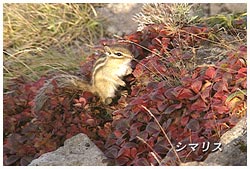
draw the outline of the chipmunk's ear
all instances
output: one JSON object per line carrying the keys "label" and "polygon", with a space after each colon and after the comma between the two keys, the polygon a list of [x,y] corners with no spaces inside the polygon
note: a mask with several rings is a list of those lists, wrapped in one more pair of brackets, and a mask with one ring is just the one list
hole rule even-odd
{"label": "chipmunk's ear", "polygon": [[105,53],[110,54],[108,55],[112,54],[112,49],[111,51],[110,47],[106,46],[104,46],[104,49]]}

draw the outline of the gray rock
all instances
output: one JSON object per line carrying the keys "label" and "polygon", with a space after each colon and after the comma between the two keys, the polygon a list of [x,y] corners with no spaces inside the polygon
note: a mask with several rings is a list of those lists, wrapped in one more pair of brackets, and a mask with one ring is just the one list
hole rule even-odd
{"label": "gray rock", "polygon": [[93,142],[84,134],[79,134],[69,139],[64,142],[64,146],[59,148],[55,151],[44,154],[37,159],[34,160],[28,165],[33,166],[105,166],[108,164],[104,161],[107,159],[99,148],[97,148]]}
{"label": "gray rock", "polygon": [[247,10],[247,4],[245,3],[211,3],[210,6],[210,15],[214,15],[224,13],[231,13],[246,12]]}
{"label": "gray rock", "polygon": [[96,11],[98,15],[103,17],[106,19],[107,23],[104,27],[106,31],[106,32],[109,36],[113,37],[113,35],[123,36],[123,35],[131,33],[136,31],[138,26],[136,22],[132,19],[135,14],[139,12],[143,4],[137,3],[110,3],[108,4],[102,8],[97,8]]}
{"label": "gray rock", "polygon": [[220,142],[222,143],[223,152],[218,151],[214,153],[209,154],[205,161],[201,162],[193,162],[183,163],[180,165],[185,166],[216,166],[214,165],[221,166],[246,166],[247,164],[247,136],[246,127],[247,129],[246,122],[246,117],[245,117],[241,119],[241,120],[236,126],[229,131],[222,135]]}

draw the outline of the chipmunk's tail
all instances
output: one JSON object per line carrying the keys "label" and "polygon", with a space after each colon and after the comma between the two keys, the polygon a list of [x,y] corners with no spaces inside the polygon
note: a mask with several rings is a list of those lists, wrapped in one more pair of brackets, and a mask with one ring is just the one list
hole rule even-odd
{"label": "chipmunk's tail", "polygon": [[38,92],[34,99],[34,105],[33,110],[36,112],[40,111],[49,99],[49,95],[54,92],[54,89],[55,85],[60,89],[70,89],[70,91],[90,91],[91,93],[91,86],[85,81],[76,76],[72,75],[57,75],[59,76],[55,76],[48,80]]}

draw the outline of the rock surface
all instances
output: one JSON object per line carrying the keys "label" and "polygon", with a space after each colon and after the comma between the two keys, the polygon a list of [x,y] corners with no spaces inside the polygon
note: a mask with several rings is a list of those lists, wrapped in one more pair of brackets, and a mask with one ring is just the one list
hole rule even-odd
{"label": "rock surface", "polygon": [[37,159],[34,160],[28,165],[33,166],[105,166],[108,164],[105,162],[106,158],[99,148],[97,148],[93,142],[84,134],[79,134],[65,141],[64,146],[59,148],[55,151],[44,154]]}
{"label": "rock surface", "polygon": [[222,143],[222,147],[223,151],[222,152],[218,151],[214,153],[209,154],[205,161],[201,162],[193,162],[183,163],[180,165],[185,166],[236,166],[246,166],[247,164],[247,130],[246,117],[244,117],[236,126],[227,132],[223,135],[222,136],[220,142]]}
{"label": "rock surface", "polygon": [[210,15],[220,14],[225,13],[229,13],[246,12],[247,10],[247,4],[245,3],[211,3],[209,8],[210,8]]}
{"label": "rock surface", "polygon": [[143,4],[133,3],[110,3],[105,6],[96,10],[98,15],[99,15],[105,18],[107,22],[104,29],[105,29],[108,35],[112,37],[114,35],[122,36],[136,31],[138,26],[136,22],[132,19],[134,15],[140,11]]}

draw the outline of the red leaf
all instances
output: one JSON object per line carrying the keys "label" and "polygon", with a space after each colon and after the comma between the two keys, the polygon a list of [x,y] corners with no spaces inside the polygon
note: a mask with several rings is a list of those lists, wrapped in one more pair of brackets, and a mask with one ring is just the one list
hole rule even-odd
{"label": "red leaf", "polygon": [[212,107],[213,111],[214,111],[220,114],[227,114],[229,110],[230,109],[225,106],[220,106],[222,105],[217,106],[213,105]]}
{"label": "red leaf", "polygon": [[143,124],[139,122],[135,122],[137,123],[133,123],[130,128],[129,131],[130,139],[134,139],[138,134],[140,132],[140,128]]}
{"label": "red leaf", "polygon": [[137,144],[133,142],[127,142],[123,144],[122,147],[127,148],[132,148],[137,146]]}
{"label": "red leaf", "polygon": [[216,123],[214,119],[210,119],[212,120],[206,120],[201,124],[207,129],[213,129],[216,125]]}
{"label": "red leaf", "polygon": [[193,97],[193,93],[190,89],[184,88],[183,88],[177,92],[177,97],[176,95],[177,99],[181,99],[179,100],[184,99],[190,99],[188,98]]}
{"label": "red leaf", "polygon": [[116,145],[120,145],[119,146],[125,143],[126,139],[127,138],[123,138],[124,135],[119,138],[118,139],[117,141],[116,139]]}
{"label": "red leaf", "polygon": [[165,110],[168,106],[169,105],[164,102],[157,102],[157,109],[161,112]]}
{"label": "red leaf", "polygon": [[215,77],[216,73],[216,71],[214,67],[210,67],[206,70],[205,75],[206,76],[210,79],[213,79]]}
{"label": "red leaf", "polygon": [[224,81],[220,81],[216,82],[213,86],[213,88],[214,90],[219,92],[220,91],[224,91],[228,92],[228,83]]}
{"label": "red leaf", "polygon": [[106,138],[108,135],[109,133],[110,132],[104,129],[99,129],[98,131],[98,135],[104,138]]}
{"label": "red leaf", "polygon": [[170,39],[168,38],[162,38],[162,44],[164,48],[167,48],[170,42]]}
{"label": "red leaf", "polygon": [[34,158],[26,156],[22,157],[20,161],[20,165],[25,166],[29,165]]}
{"label": "red leaf", "polygon": [[20,157],[16,155],[12,155],[10,156],[9,156],[5,162],[5,165],[9,165],[7,166],[14,164],[18,159],[19,161]]}
{"label": "red leaf", "polygon": [[169,144],[166,139],[164,139],[158,138],[159,141],[156,141],[158,142],[154,145],[153,149],[159,154],[166,154],[166,153],[169,149]]}
{"label": "red leaf", "polygon": [[197,78],[200,74],[201,70],[200,71],[201,67],[200,69],[199,67],[195,69],[192,74],[191,78],[193,79]]}
{"label": "red leaf", "polygon": [[149,122],[147,126],[146,125],[146,130],[151,136],[151,134],[155,134],[161,131],[160,130],[160,129],[158,125],[154,122]]}
{"label": "red leaf", "polygon": [[170,33],[171,32],[165,29],[162,29],[161,31],[160,29],[159,36],[163,37],[167,37]]}
{"label": "red leaf", "polygon": [[237,78],[241,78],[246,77],[247,72],[247,68],[242,68],[238,70],[238,73]]}
{"label": "red leaf", "polygon": [[208,87],[206,88],[202,91],[201,96],[204,101],[208,98],[210,97],[211,89],[211,87]]}
{"label": "red leaf", "polygon": [[164,114],[170,114],[174,111],[181,108],[182,107],[182,103],[178,103],[180,104],[175,104],[168,106],[168,107],[164,112]]}
{"label": "red leaf", "polygon": [[238,73],[247,73],[247,68],[244,68],[244,67],[240,69],[239,68]]}
{"label": "red leaf", "polygon": [[171,100],[175,100],[176,99],[175,94],[176,93],[171,91],[173,91],[173,88],[172,88],[168,89],[168,90],[164,92],[164,95],[167,99]]}
{"label": "red leaf", "polygon": [[191,89],[196,93],[198,93],[200,90],[202,85],[202,81],[198,80],[195,81],[195,82],[191,84]]}
{"label": "red leaf", "polygon": [[222,80],[228,83],[230,83],[232,81],[232,77],[233,78],[231,73],[227,72],[223,73],[223,75]]}
{"label": "red leaf", "polygon": [[190,118],[188,117],[190,116],[185,116],[181,118],[181,124],[182,126],[186,126]]}
{"label": "red leaf", "polygon": [[150,165],[147,160],[146,158],[138,158],[140,159],[137,159],[134,161],[134,165],[139,166],[149,166]]}
{"label": "red leaf", "polygon": [[168,120],[164,122],[162,126],[164,130],[167,130],[171,123],[172,123],[172,119],[169,118]]}
{"label": "red leaf", "polygon": [[[81,103],[81,101],[86,102],[86,100],[88,100],[94,97],[94,94],[90,92],[86,91],[82,93],[82,97],[85,98],[83,99],[80,98],[79,100]],[[85,99],[85,101],[83,100]]]}
{"label": "red leaf", "polygon": [[119,147],[117,146],[111,146],[113,147],[109,147],[105,153],[106,157],[112,158],[116,158],[117,156]]}
{"label": "red leaf", "polygon": [[136,43],[139,43],[139,40],[138,40],[142,33],[138,31],[139,32],[133,33],[135,34],[126,35],[124,38],[128,40],[132,41]]}
{"label": "red leaf", "polygon": [[141,66],[138,64],[132,73],[134,77],[139,77],[143,74],[143,70]]}
{"label": "red leaf", "polygon": [[188,53],[184,53],[182,57],[182,59],[186,60],[190,60],[193,56],[192,54]]}
{"label": "red leaf", "polygon": [[122,147],[119,151],[117,155],[117,157],[123,156],[130,157],[130,148],[128,148]]}
{"label": "red leaf", "polygon": [[149,82],[147,85],[147,90],[151,91],[156,88],[157,88],[159,83],[157,82]]}
{"label": "red leaf", "polygon": [[131,147],[131,157],[134,158],[135,158],[137,154],[137,150],[134,146],[132,149]]}
{"label": "red leaf", "polygon": [[212,99],[213,100],[213,104],[216,103],[221,103],[221,102],[226,100],[228,96],[227,92],[221,91],[219,91],[215,93]]}
{"label": "red leaf", "polygon": [[138,130],[138,128],[140,128],[143,124],[139,122],[137,122],[133,123],[130,127],[130,130]]}
{"label": "red leaf", "polygon": [[153,92],[150,96],[151,100],[155,101],[159,101],[157,100],[161,101],[165,100],[164,94],[159,92],[160,91],[155,91],[157,92]]}
{"label": "red leaf", "polygon": [[95,120],[91,118],[89,119],[88,120],[87,118],[86,123],[91,126],[95,126],[96,124]]}
{"label": "red leaf", "polygon": [[[155,108],[149,108],[150,112],[155,115],[160,115],[161,113]],[[161,105],[161,102],[157,102],[157,107],[158,107],[160,103]]]}
{"label": "red leaf", "polygon": [[205,102],[201,99],[198,99],[196,102],[191,105],[191,110],[196,111],[205,111],[209,108],[208,107]]}
{"label": "red leaf", "polygon": [[212,119],[216,118],[215,114],[211,111],[210,111],[208,112],[207,112],[203,118],[207,120],[208,119]]}
{"label": "red leaf", "polygon": [[155,51],[156,47],[153,45],[149,45],[147,48],[151,51]]}
{"label": "red leaf", "polygon": [[[132,90],[130,95],[132,96],[136,96],[139,92],[141,89],[141,87],[139,86],[132,86],[132,88],[131,86]],[[137,98],[137,100],[138,100],[138,99]]]}
{"label": "red leaf", "polygon": [[179,48],[175,48],[170,51],[171,55],[177,57],[175,58],[180,58],[178,57],[182,56],[182,50],[179,49]]}
{"label": "red leaf", "polygon": [[117,138],[121,137],[122,136],[122,132],[117,130],[116,129],[113,133],[116,137]]}
{"label": "red leaf", "polygon": [[191,119],[186,126],[186,127],[192,131],[194,131],[194,132],[199,130],[200,128],[199,121],[195,119]]}
{"label": "red leaf", "polygon": [[81,102],[85,103],[86,101],[86,99],[82,97],[80,97],[79,100],[79,102]]}
{"label": "red leaf", "polygon": [[127,162],[129,162],[129,158],[127,157],[122,156],[120,157],[117,159],[116,158],[118,165],[126,165]]}
{"label": "red leaf", "polygon": [[247,52],[247,46],[246,45],[242,45],[239,47],[239,51],[246,52]]}
{"label": "red leaf", "polygon": [[122,131],[127,130],[127,129],[129,126],[129,120],[127,119],[120,119],[116,125],[116,129]]}
{"label": "red leaf", "polygon": [[148,136],[148,132],[144,130],[145,131],[140,132],[138,135],[139,137],[145,140],[147,140]]}
{"label": "red leaf", "polygon": [[191,116],[192,118],[197,119],[201,117],[201,113],[198,111],[196,111],[192,113]]}

